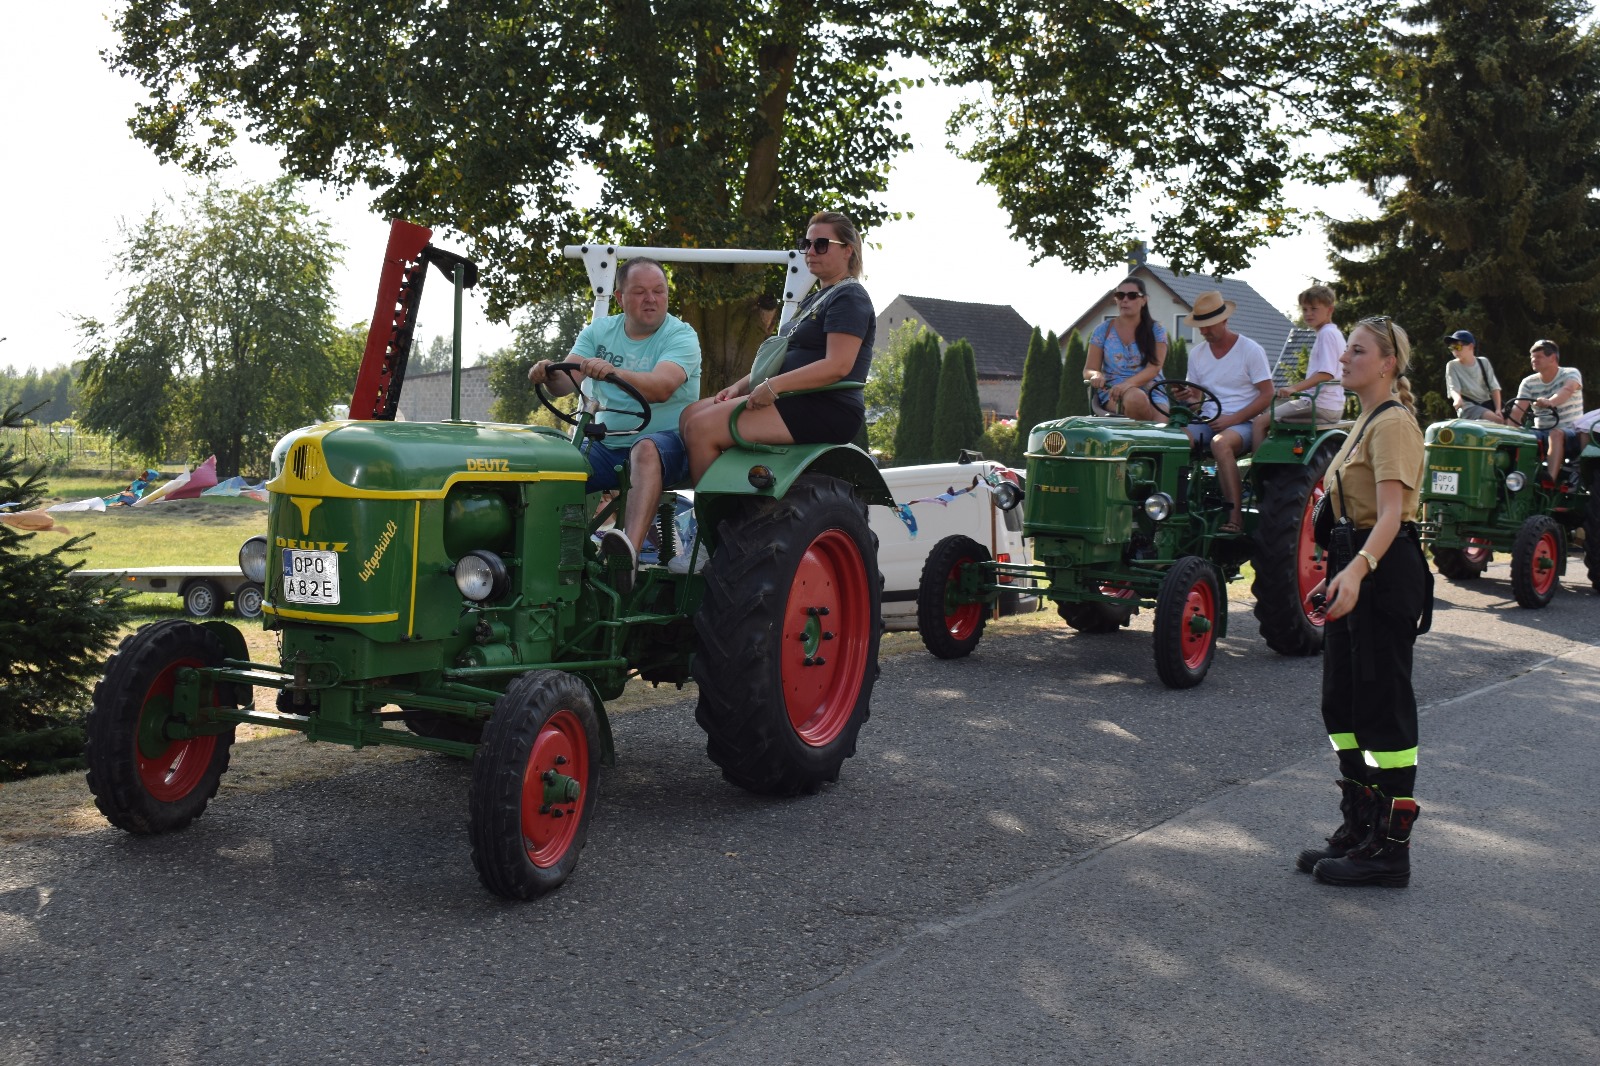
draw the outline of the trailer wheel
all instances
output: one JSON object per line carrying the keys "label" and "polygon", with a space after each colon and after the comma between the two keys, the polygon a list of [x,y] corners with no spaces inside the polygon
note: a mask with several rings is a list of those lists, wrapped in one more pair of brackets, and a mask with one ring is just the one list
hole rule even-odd
{"label": "trailer wheel", "polygon": [[1451,581],[1468,581],[1476,579],[1484,573],[1492,559],[1493,553],[1486,543],[1471,540],[1465,548],[1433,548],[1432,553],[1435,566],[1440,575]]}
{"label": "trailer wheel", "polygon": [[484,721],[428,710],[402,708],[402,719],[410,732],[425,738],[475,744],[481,743],[484,731]]}
{"label": "trailer wheel", "polygon": [[595,807],[599,767],[599,733],[597,716],[587,687],[576,676],[545,669],[520,675],[497,701],[473,763],[469,800],[469,837],[473,861],[483,885],[494,894],[510,899],[529,900],[559,887],[575,869]]}
{"label": "trailer wheel", "polygon": [[706,567],[703,603],[693,619],[699,646],[691,667],[700,692],[695,718],[708,736],[707,753],[730,782],[756,793],[778,795],[809,793],[838,777],[843,760],[853,755],[879,669],[882,579],[877,566],[877,539],[869,527],[865,505],[846,483],[828,476],[802,475],[782,499],[756,501],[719,527],[719,547]]}
{"label": "trailer wheel", "polygon": [[[204,811],[229,763],[235,730],[184,739],[169,739],[165,732],[170,702],[181,670],[220,664],[226,653],[217,637],[196,624],[178,619],[149,624],[123,640],[108,662],[106,674],[96,686],[86,725],[87,782],[98,808],[112,825],[139,836],[183,829]],[[202,693],[202,704],[221,705],[228,686],[212,685]]]}
{"label": "trailer wheel", "polygon": [[939,541],[926,558],[920,577],[917,596],[917,616],[919,633],[927,649],[936,657],[950,659],[966,657],[974,650],[980,641],[990,613],[990,605],[984,602],[951,603],[951,594],[958,585],[963,567],[987,563],[991,557],[988,550],[971,538],[961,535],[950,535]]}
{"label": "trailer wheel", "polygon": [[1222,605],[1221,589],[1215,569],[1203,558],[1187,556],[1178,560],[1167,574],[1160,587],[1154,618],[1155,662],[1160,679],[1170,688],[1190,688],[1203,681],[1213,661],[1216,645],[1216,629]]}
{"label": "trailer wheel", "polygon": [[185,612],[191,617],[200,618],[211,617],[219,612],[223,599],[220,588],[210,579],[198,578],[190,581],[183,586],[182,595]]}
{"label": "trailer wheel", "polygon": [[1101,592],[1131,601],[1127,606],[1102,602],[1058,603],[1058,614],[1073,630],[1087,634],[1102,634],[1111,633],[1129,625],[1137,607],[1137,595],[1132,588],[1102,585]]}
{"label": "trailer wheel", "polygon": [[1514,597],[1521,607],[1535,609],[1546,607],[1553,597],[1565,564],[1565,539],[1560,526],[1548,515],[1536,515],[1526,520],[1520,528],[1513,543],[1511,566],[1511,580]]}
{"label": "trailer wheel", "polygon": [[261,584],[254,582],[246,582],[235,591],[233,601],[235,614],[242,619],[254,619],[262,615],[263,589]]}
{"label": "trailer wheel", "polygon": [[1323,477],[1341,442],[1328,440],[1304,464],[1263,467],[1263,494],[1253,553],[1255,576],[1251,589],[1260,633],[1269,647],[1282,654],[1299,656],[1316,655],[1322,650],[1323,617],[1309,609],[1305,598],[1327,575],[1324,553],[1315,544],[1311,513],[1316,502],[1324,493]]}

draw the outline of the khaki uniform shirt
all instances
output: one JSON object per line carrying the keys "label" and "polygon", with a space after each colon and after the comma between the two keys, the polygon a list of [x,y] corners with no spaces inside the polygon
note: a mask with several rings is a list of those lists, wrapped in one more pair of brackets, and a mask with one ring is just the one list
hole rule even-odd
{"label": "khaki uniform shirt", "polygon": [[1354,427],[1323,478],[1335,519],[1347,515],[1358,529],[1370,529],[1377,520],[1377,482],[1391,480],[1400,482],[1404,488],[1401,521],[1416,521],[1425,463],[1423,434],[1415,418],[1403,405],[1383,411],[1371,420],[1358,444],[1356,437],[1365,418]]}

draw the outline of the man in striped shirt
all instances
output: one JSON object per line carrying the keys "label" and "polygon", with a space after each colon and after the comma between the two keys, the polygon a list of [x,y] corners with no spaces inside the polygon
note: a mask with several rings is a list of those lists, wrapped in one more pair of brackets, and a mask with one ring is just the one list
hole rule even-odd
{"label": "man in striped shirt", "polygon": [[1521,424],[1526,412],[1532,410],[1534,418],[1533,431],[1546,446],[1546,471],[1552,485],[1561,485],[1561,471],[1570,436],[1574,450],[1578,443],[1574,425],[1583,412],[1582,379],[1578,369],[1560,366],[1558,346],[1552,340],[1542,339],[1534,343],[1529,352],[1533,373],[1523,379],[1520,385],[1512,420],[1514,424]]}

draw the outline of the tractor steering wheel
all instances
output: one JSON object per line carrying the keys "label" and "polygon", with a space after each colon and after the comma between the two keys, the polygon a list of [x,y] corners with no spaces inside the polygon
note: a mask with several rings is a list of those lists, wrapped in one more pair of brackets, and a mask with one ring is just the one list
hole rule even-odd
{"label": "tractor steering wheel", "polygon": [[[1533,399],[1526,399],[1512,398],[1504,403],[1501,414],[1509,424],[1518,425],[1526,429],[1536,429],[1538,420],[1541,414],[1545,412],[1535,406]],[[1514,413],[1516,406],[1520,403],[1526,404],[1520,421],[1515,418]]]}
{"label": "tractor steering wheel", "polygon": [[[1206,387],[1189,381],[1174,379],[1166,379],[1152,383],[1146,390],[1154,405],[1158,393],[1164,394],[1169,404],[1181,407],[1188,415],[1187,421],[1181,424],[1211,424],[1223,414],[1219,399]],[[1200,394],[1199,403],[1189,403],[1176,396],[1173,390],[1194,390]]]}
{"label": "tractor steering wheel", "polygon": [[[606,436],[640,433],[650,422],[650,405],[635,387],[619,378],[606,379],[639,404],[639,410],[600,407],[590,416],[590,420],[605,412],[618,413],[627,417],[635,417],[639,419],[638,427],[619,430],[607,429]],[[576,428],[580,428],[586,423],[582,411],[576,414],[569,414],[558,407],[542,382],[535,386],[536,395],[540,403],[558,419]],[[558,371],[566,374],[575,392],[579,392],[577,375],[581,366],[576,362],[549,363],[546,368],[547,373]]]}

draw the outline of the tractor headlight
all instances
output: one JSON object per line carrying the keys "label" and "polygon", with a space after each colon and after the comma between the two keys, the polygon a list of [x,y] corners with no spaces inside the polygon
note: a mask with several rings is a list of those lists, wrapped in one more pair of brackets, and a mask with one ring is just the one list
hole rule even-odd
{"label": "tractor headlight", "polygon": [[246,540],[239,550],[238,559],[239,567],[248,581],[264,584],[267,572],[268,548],[267,538],[261,534]]}
{"label": "tractor headlight", "polygon": [[1157,492],[1146,498],[1143,505],[1146,515],[1152,520],[1158,522],[1166,520],[1172,513],[1174,502],[1171,496],[1163,492]]}
{"label": "tractor headlight", "polygon": [[1002,482],[994,491],[996,505],[1003,511],[1011,511],[1023,502],[1024,494],[1022,489],[1010,482]]}
{"label": "tractor headlight", "polygon": [[1520,471],[1513,471],[1507,475],[1505,481],[1507,489],[1511,492],[1518,492],[1526,485],[1526,475]]}
{"label": "tractor headlight", "polygon": [[504,563],[496,554],[482,550],[475,550],[460,558],[452,570],[458,590],[466,599],[476,602],[481,602],[502,596],[509,586],[509,575]]}

